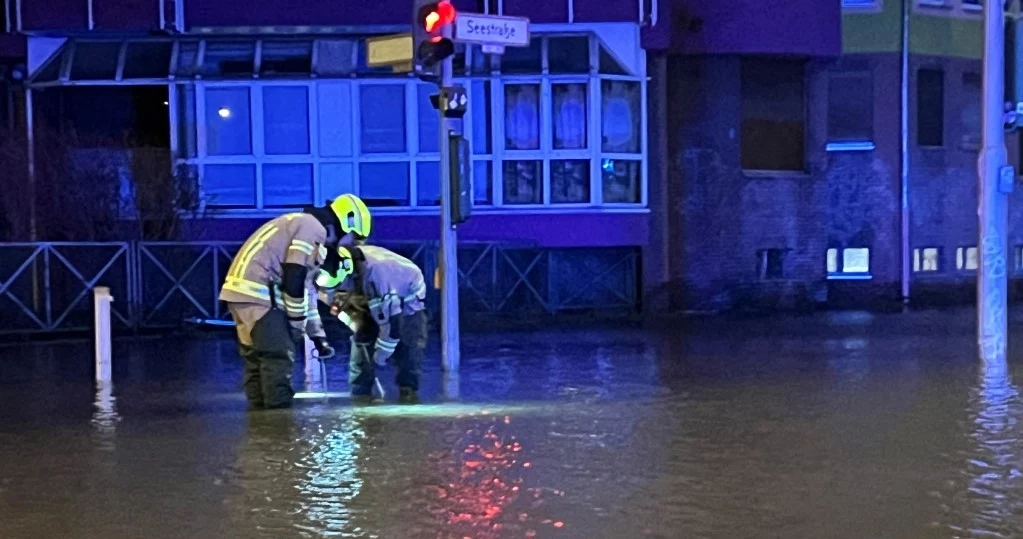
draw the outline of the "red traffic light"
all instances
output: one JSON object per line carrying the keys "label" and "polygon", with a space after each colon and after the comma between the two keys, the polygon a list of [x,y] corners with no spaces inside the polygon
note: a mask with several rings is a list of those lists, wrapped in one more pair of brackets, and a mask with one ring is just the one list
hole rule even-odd
{"label": "red traffic light", "polygon": [[445,0],[436,4],[434,9],[428,12],[425,16],[423,21],[424,27],[427,32],[432,33],[444,26],[452,23],[455,19],[456,15],[456,11],[453,5],[449,1]]}

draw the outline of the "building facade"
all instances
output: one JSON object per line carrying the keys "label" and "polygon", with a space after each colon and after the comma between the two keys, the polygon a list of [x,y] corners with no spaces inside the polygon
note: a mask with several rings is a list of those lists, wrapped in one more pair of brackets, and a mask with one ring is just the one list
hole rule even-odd
{"label": "building facade", "polygon": [[[550,310],[620,307],[648,310],[901,306],[906,287],[913,304],[967,301],[972,296],[977,263],[976,168],[980,129],[981,12],[975,0],[759,1],[636,0],[621,2],[491,0],[455,3],[460,10],[530,17],[533,44],[493,57],[473,47],[459,47],[455,74],[472,98],[463,129],[471,144],[476,205],[472,219],[461,228],[464,299]],[[429,100],[432,88],[413,77],[366,65],[366,39],[408,30],[409,1],[306,1],[299,10],[281,0],[259,0],[241,8],[210,0],[54,0],[44,3],[7,1],[1,53],[11,86],[6,122],[17,127],[30,100],[37,125],[72,118],[80,125],[147,126],[143,134],[199,176],[210,217],[197,223],[202,239],[240,240],[269,216],[351,191],[368,200],[377,216],[377,242],[434,242],[438,231],[437,121]],[[1023,270],[1023,212],[1013,203],[1009,243],[1016,253],[1013,267]],[[906,160],[903,156],[903,36],[908,44]],[[126,104],[115,111],[90,105],[116,97]],[[474,273],[486,265],[494,283],[480,283]],[[1009,156],[1016,160],[1018,139],[1011,135]]]}
{"label": "building facade", "polygon": [[[981,92],[982,12],[977,0],[843,0],[841,7],[840,52],[822,45],[818,36],[805,29],[818,43],[777,45],[778,50],[735,50],[735,54],[703,55],[684,54],[668,58],[672,82],[670,102],[689,105],[672,109],[669,119],[670,173],[672,229],[683,252],[671,272],[675,307],[696,310],[743,308],[857,307],[898,307],[905,301],[918,306],[965,303],[974,298],[977,264],[977,165],[981,128]],[[1023,214],[1018,191],[1010,202],[1010,262],[1017,276],[1023,269]],[[903,37],[908,45],[906,129],[903,135]],[[1011,161],[1018,162],[1019,138],[1014,133],[1006,137]]]}

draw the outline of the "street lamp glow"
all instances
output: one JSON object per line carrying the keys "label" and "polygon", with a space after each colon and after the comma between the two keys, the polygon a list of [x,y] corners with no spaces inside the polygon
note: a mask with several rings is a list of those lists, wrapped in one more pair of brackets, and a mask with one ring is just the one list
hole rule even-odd
{"label": "street lamp glow", "polygon": [[221,107],[218,111],[219,116],[226,119],[226,118],[230,117],[231,113],[230,109],[226,107]]}

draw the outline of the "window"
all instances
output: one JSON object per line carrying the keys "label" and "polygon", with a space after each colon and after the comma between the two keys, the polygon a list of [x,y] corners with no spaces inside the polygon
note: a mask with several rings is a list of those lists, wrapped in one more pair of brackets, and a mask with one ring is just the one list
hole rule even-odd
{"label": "window", "polygon": [[913,272],[935,272],[940,271],[940,249],[932,247],[930,248],[918,248],[913,250]]}
{"label": "window", "polygon": [[559,37],[551,38],[548,42],[549,73],[588,73],[590,68],[589,49],[589,39],[585,36],[574,36],[572,37]]}
{"label": "window", "polygon": [[492,181],[493,177],[491,163],[490,161],[475,161],[473,164],[473,178],[474,204],[479,205],[488,205],[492,204]]}
{"label": "window", "polygon": [[427,153],[435,153],[439,152],[439,138],[440,134],[439,121],[439,111],[433,107],[431,100],[431,96],[438,92],[435,88],[428,85],[418,85],[417,88],[418,125],[419,151]]}
{"label": "window", "polygon": [[977,247],[958,247],[956,253],[956,262],[957,270],[964,271],[975,271],[979,268],[978,251]]}
{"label": "window", "polygon": [[757,265],[756,267],[758,278],[762,280],[781,279],[784,277],[784,269],[783,265],[785,250],[783,249],[771,248],[773,249],[764,249],[757,251]]}
{"label": "window", "polygon": [[590,160],[556,160],[551,162],[551,203],[590,203]]}
{"label": "window", "polygon": [[308,87],[304,86],[269,86],[263,88],[263,117],[265,154],[272,155],[310,154],[309,123],[308,119],[309,103]]}
{"label": "window", "polygon": [[963,9],[970,11],[978,11],[982,10],[982,0],[963,0]]}
{"label": "window", "polygon": [[[175,83],[176,135],[173,143],[179,165],[194,166],[219,206],[274,211],[327,201],[343,193],[355,193],[375,208],[437,208],[441,196],[438,157],[439,121],[430,97],[437,90],[421,81],[383,71],[371,74],[357,65],[344,76],[322,77],[304,81],[294,78],[315,56],[318,74],[328,56],[341,74],[351,51],[356,65],[364,62],[353,52],[362,48],[358,39],[334,40],[265,39],[250,58],[248,46],[258,40],[207,38],[175,43],[175,73],[200,70],[241,79],[229,83],[200,79]],[[564,206],[633,206],[644,202],[646,181],[644,80],[590,35],[536,36],[531,46],[501,57],[480,54],[477,46],[462,46],[466,74],[479,62],[516,74],[512,77],[496,76],[487,67],[474,78],[455,81],[468,89],[470,104],[464,127],[470,140],[474,204],[508,208]],[[293,73],[287,82],[273,78]],[[267,78],[251,76],[254,68]]]}
{"label": "window", "polygon": [[635,203],[640,202],[641,162],[634,160],[603,159],[601,163],[603,192],[603,202],[608,203]]}
{"label": "window", "polygon": [[317,86],[318,101],[317,106],[318,113],[319,149],[320,155],[324,157],[353,157],[354,138],[352,132],[352,86],[346,82],[319,82]]}
{"label": "window", "polygon": [[436,161],[421,161],[416,163],[418,196],[418,205],[423,206],[439,206],[441,201],[440,176],[440,163]]}
{"label": "window", "polygon": [[587,89],[585,84],[557,84],[552,86],[553,104],[553,148],[558,150],[565,149],[585,149],[587,145]]}
{"label": "window", "polygon": [[964,102],[960,112],[960,119],[962,132],[961,147],[968,149],[975,149],[980,148],[982,128],[982,111],[983,97],[981,76],[976,73],[964,73],[963,78],[963,96]]}
{"label": "window", "polygon": [[387,162],[383,163],[371,162],[365,162],[360,164],[360,176],[359,195],[368,206],[409,206],[409,164],[405,162]]}
{"label": "window", "polygon": [[540,150],[540,86],[535,84],[505,84],[505,149],[510,150]]}
{"label": "window", "polygon": [[196,128],[196,102],[195,87],[191,85],[177,85],[175,94],[177,121],[177,150],[179,157],[192,158],[197,155]]}
{"label": "window", "polygon": [[172,43],[168,41],[157,41],[153,42],[127,42],[123,72],[123,78],[127,79],[136,78],[166,78],[169,72],[172,53]]}
{"label": "window", "polygon": [[115,41],[111,42],[79,42],[75,44],[73,60],[71,65],[70,76],[71,80],[94,80],[115,79],[117,70],[121,46],[120,42]]}
{"label": "window", "polygon": [[212,87],[205,90],[205,123],[207,138],[207,153],[214,156],[245,155],[252,153],[250,110],[250,89],[245,87],[226,87],[222,88]]}
{"label": "window", "polygon": [[640,85],[634,82],[626,82],[614,80],[603,80],[601,86],[602,118],[602,151],[608,153],[640,153],[641,131],[641,104]]}
{"label": "window", "polygon": [[514,205],[543,204],[543,161],[511,161],[505,160],[503,164],[503,196],[505,204]]}
{"label": "window", "polygon": [[[828,135],[829,149],[843,148],[843,142],[846,148],[857,148],[847,143],[868,143],[871,149],[873,145],[873,81],[870,71],[866,72],[838,72],[832,74],[829,81],[828,124]],[[861,144],[857,147],[865,147]]]}
{"label": "window", "polygon": [[264,207],[295,207],[313,204],[313,168],[311,164],[264,164],[262,172],[262,182],[264,198],[263,203]]}
{"label": "window", "polygon": [[805,171],[805,110],[804,65],[802,61],[753,59],[743,59],[741,67],[741,165],[744,170],[763,171]]}
{"label": "window", "polygon": [[827,270],[829,279],[870,279],[870,248],[830,248],[827,252]]}
{"label": "window", "polygon": [[879,0],[842,0],[842,7],[847,8],[857,8],[874,7],[878,5]]}
{"label": "window", "polygon": [[488,155],[492,153],[492,120],[491,83],[486,81],[473,81],[471,86],[472,146],[473,153],[477,155]]}
{"label": "window", "polygon": [[500,72],[507,74],[534,74],[542,71],[542,39],[532,39],[529,47],[508,47],[500,57]]}
{"label": "window", "polygon": [[206,165],[202,179],[202,189],[208,205],[216,207],[250,207],[256,205],[256,170],[254,165],[223,164],[225,165]]}
{"label": "window", "polygon": [[312,41],[263,41],[260,64],[260,76],[267,77],[286,77],[290,75],[299,75],[311,73]]}
{"label": "window", "polygon": [[942,71],[931,69],[920,69],[917,75],[917,131],[918,145],[926,147],[940,147],[944,145],[944,75]]}
{"label": "window", "polygon": [[255,50],[255,43],[251,41],[236,41],[222,42],[212,41],[207,43],[202,65],[199,68],[199,74],[206,78],[240,76],[251,76],[254,70]]}
{"label": "window", "polygon": [[361,86],[360,98],[361,147],[362,153],[402,153],[406,150],[405,105],[405,86],[397,84],[368,84]]}
{"label": "window", "polygon": [[343,194],[357,192],[354,174],[354,166],[350,163],[328,163],[320,165],[320,174],[321,200],[316,202],[321,202],[327,200],[331,200]]}

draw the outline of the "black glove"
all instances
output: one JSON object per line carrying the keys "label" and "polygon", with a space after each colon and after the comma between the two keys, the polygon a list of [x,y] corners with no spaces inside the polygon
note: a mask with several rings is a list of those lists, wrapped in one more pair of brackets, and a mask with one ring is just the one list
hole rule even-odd
{"label": "black glove", "polygon": [[334,348],[330,346],[326,338],[322,337],[314,337],[312,340],[318,353],[319,359],[322,360],[326,360],[335,356],[335,352]]}

